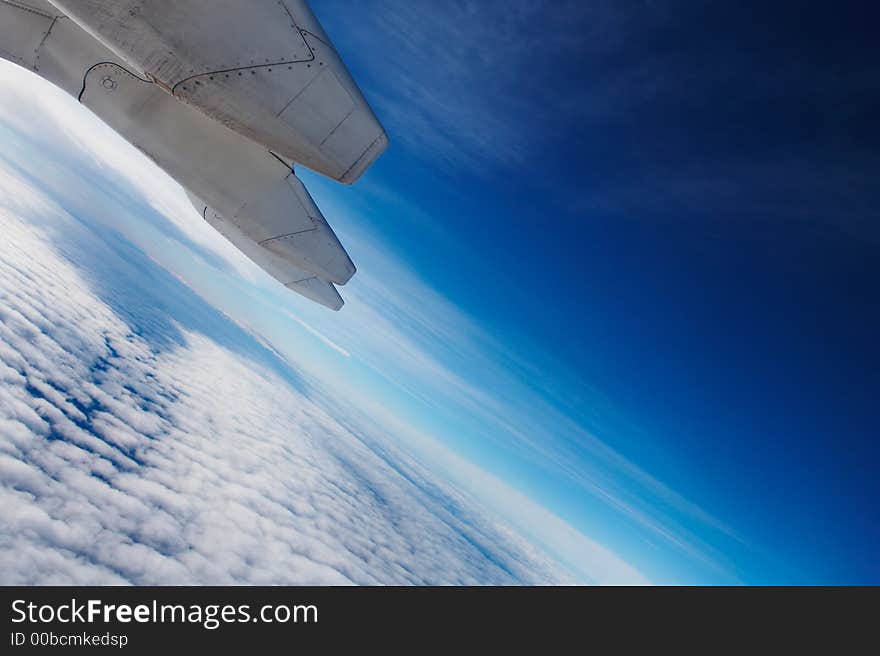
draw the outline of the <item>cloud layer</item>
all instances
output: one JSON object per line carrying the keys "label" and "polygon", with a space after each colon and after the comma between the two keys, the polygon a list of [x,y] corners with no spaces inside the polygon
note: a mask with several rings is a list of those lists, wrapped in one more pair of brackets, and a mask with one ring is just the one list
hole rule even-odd
{"label": "cloud layer", "polygon": [[[513,531],[484,515],[461,494],[430,476],[369,424],[359,425],[355,413],[332,416],[313,398],[321,392],[280,359],[101,224],[81,213],[74,217],[8,161],[0,160],[0,227],[5,237],[0,260],[0,505],[0,577],[3,583],[133,583],[144,584],[263,583],[343,584],[348,583],[525,583],[566,581],[564,572]],[[96,204],[95,215],[124,209]]]}

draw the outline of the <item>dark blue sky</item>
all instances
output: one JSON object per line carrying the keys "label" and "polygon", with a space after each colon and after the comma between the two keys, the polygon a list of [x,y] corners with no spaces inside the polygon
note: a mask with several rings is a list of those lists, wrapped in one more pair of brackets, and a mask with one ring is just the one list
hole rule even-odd
{"label": "dark blue sky", "polygon": [[593,418],[590,429],[619,452],[748,538],[753,550],[739,572],[750,582],[880,583],[880,502],[878,428],[880,401],[880,130],[880,71],[875,18],[868,3],[583,2],[444,2],[314,0],[313,6],[392,136],[392,147],[364,182],[393,190],[405,211],[372,215],[371,228],[429,283],[521,354],[561,362],[555,397],[573,415],[587,415],[581,389],[603,396],[632,429],[622,431]]}

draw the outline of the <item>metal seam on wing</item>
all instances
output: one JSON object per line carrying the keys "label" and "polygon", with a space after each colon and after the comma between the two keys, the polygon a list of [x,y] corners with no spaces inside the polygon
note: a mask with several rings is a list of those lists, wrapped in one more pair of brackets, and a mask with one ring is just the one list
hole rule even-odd
{"label": "metal seam on wing", "polygon": [[0,4],[5,4],[21,10],[35,14],[46,18],[53,19],[58,18],[60,14],[55,14],[55,15],[47,13],[37,8],[15,0],[0,0]]}
{"label": "metal seam on wing", "polygon": [[271,243],[284,240],[291,239],[301,234],[313,232],[318,230],[317,224],[316,226],[302,230],[266,239],[259,242],[258,241],[259,245],[264,246]]}

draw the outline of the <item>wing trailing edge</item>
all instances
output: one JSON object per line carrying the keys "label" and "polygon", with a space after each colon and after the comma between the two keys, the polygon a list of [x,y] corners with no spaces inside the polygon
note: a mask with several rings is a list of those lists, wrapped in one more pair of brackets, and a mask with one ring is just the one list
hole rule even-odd
{"label": "wing trailing edge", "polygon": [[332,310],[337,311],[343,307],[344,302],[333,284],[308,271],[297,267],[287,260],[260,245],[243,232],[237,225],[206,204],[191,192],[186,191],[194,207],[203,218],[247,257],[284,286],[297,293]]}

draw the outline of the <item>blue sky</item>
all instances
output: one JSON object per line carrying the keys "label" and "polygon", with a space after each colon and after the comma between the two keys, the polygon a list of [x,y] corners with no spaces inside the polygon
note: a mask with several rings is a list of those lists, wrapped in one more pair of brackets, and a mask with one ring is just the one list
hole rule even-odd
{"label": "blue sky", "polygon": [[[716,3],[361,2],[318,0],[313,6],[391,133],[393,147],[352,192],[319,190],[361,208],[360,225],[429,286],[493,338],[486,354],[498,371],[461,361],[461,373],[516,408],[530,444],[524,452],[487,426],[449,424],[456,449],[504,476],[594,536],[600,535],[645,569],[691,581],[806,582],[877,582],[878,508],[878,264],[878,135],[876,124],[878,66],[865,9],[854,5],[820,9],[796,3],[718,7]],[[704,567],[651,529],[629,527],[636,510],[683,535],[724,572]],[[613,488],[636,509],[606,508],[588,489],[597,480]],[[593,438],[654,481],[614,468],[597,451]]]}
{"label": "blue sky", "polygon": [[[348,305],[337,315],[292,296],[239,256],[194,215],[182,191],[71,103],[42,103],[87,154],[98,170],[126,171],[115,194],[158,210],[112,219],[112,227],[214,306],[368,416],[404,449],[545,548],[584,581],[683,583],[880,583],[876,428],[880,331],[877,206],[876,58],[867,57],[873,37],[867,17],[840,5],[821,13],[795,2],[721,8],[710,2],[552,2],[459,2],[313,0],[313,7],[389,132],[391,148],[355,186],[346,188],[302,169],[299,173],[360,270],[342,291]],[[85,207],[94,207],[87,190],[65,189]]]}

